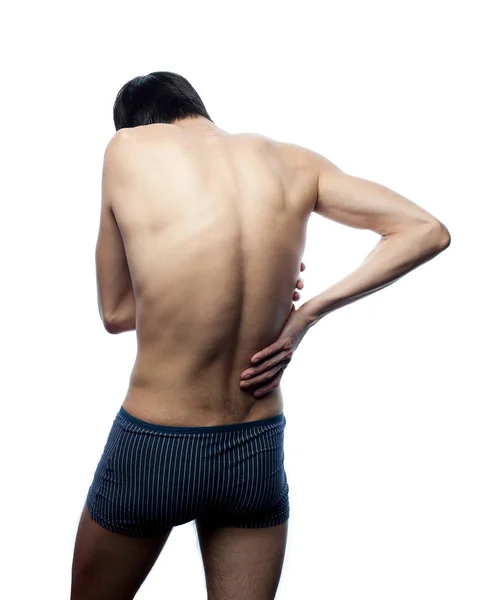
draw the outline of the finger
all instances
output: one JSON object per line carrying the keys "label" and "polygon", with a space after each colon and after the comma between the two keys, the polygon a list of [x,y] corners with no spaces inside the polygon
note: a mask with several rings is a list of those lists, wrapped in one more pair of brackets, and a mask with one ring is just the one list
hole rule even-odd
{"label": "finger", "polygon": [[295,301],[300,299],[300,294],[298,292],[294,292],[293,296],[293,300],[295,300]]}
{"label": "finger", "polygon": [[253,392],[253,397],[260,398],[272,390],[276,388],[279,384],[283,374],[283,369],[281,369],[276,375],[273,380],[263,387],[258,389]]}
{"label": "finger", "polygon": [[277,342],[258,352],[250,358],[250,362],[255,364],[260,362],[264,360],[278,352],[282,350],[281,342]]}
{"label": "finger", "polygon": [[252,387],[258,386],[265,385],[272,379],[279,370],[286,368],[286,367],[290,361],[289,360],[280,363],[274,367],[257,376],[247,380],[240,381],[240,387],[243,389],[248,389]]}
{"label": "finger", "polygon": [[296,288],[301,290],[302,288],[303,290],[304,284],[303,279],[299,278],[297,281]]}
{"label": "finger", "polygon": [[249,379],[258,375],[281,363],[287,359],[290,359],[291,355],[288,350],[280,350],[282,351],[270,358],[263,363],[257,366],[247,369],[241,373],[241,379]]}
{"label": "finger", "polygon": [[286,365],[278,364],[273,368],[263,373],[259,376],[254,378],[251,380],[246,380],[241,382],[241,387],[245,390],[252,388],[269,385],[277,374],[280,371],[284,369]]}
{"label": "finger", "polygon": [[303,271],[304,271],[306,267],[304,263],[302,261],[301,264],[300,270]]}

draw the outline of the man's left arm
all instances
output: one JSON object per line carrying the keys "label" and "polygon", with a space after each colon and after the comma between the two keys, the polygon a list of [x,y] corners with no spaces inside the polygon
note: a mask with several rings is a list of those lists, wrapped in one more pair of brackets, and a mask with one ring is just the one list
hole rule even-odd
{"label": "man's left arm", "polygon": [[95,254],[98,301],[99,312],[106,330],[110,333],[114,334],[136,329],[136,311],[135,296],[123,241],[113,210],[113,206],[110,195],[113,185],[120,159],[120,149],[119,145],[122,140],[115,134],[105,150],[102,179],[102,194],[100,224]]}

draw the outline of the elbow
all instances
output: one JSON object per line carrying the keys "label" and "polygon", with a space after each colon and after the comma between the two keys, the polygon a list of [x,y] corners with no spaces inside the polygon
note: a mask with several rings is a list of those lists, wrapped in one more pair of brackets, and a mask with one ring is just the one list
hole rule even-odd
{"label": "elbow", "polygon": [[107,332],[112,334],[117,333],[117,325],[116,320],[111,311],[109,314],[105,307],[102,307],[100,296],[98,293],[98,312],[104,327]]}
{"label": "elbow", "polygon": [[136,315],[134,312],[129,314],[119,314],[118,317],[108,317],[110,318],[103,317],[103,323],[106,330],[111,334],[119,334],[125,332],[132,331],[136,331]]}
{"label": "elbow", "polygon": [[451,236],[449,231],[443,223],[439,221],[435,221],[432,225],[432,231],[431,235],[435,238],[438,249],[442,251],[448,248],[451,242]]}
{"label": "elbow", "polygon": [[450,244],[451,238],[450,233],[443,223],[438,220],[434,220],[432,221],[423,222],[416,228],[415,226],[415,231],[423,241],[425,247],[434,252],[441,252],[447,248]]}
{"label": "elbow", "polygon": [[116,320],[110,317],[107,317],[103,316],[102,319],[103,324],[106,331],[111,334],[115,334],[120,333],[120,329],[119,325]]}

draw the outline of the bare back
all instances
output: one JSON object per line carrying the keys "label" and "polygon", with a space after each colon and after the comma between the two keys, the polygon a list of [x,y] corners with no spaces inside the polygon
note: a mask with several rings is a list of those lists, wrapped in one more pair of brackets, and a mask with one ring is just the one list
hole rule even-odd
{"label": "bare back", "polygon": [[213,425],[264,418],[280,413],[283,408],[280,386],[259,400],[240,388],[240,372],[248,366],[251,355],[276,340],[289,314],[304,247],[307,222],[316,201],[317,179],[300,160],[293,147],[256,134],[202,134],[172,125],[156,124],[123,131],[124,141],[121,184],[110,190],[113,200],[113,211],[122,236],[136,299],[137,354],[124,407],[139,418],[171,425]]}

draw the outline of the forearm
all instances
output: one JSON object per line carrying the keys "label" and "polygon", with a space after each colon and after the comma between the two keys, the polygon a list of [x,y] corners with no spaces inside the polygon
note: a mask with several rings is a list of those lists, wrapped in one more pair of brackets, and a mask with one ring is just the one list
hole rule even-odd
{"label": "forearm", "polygon": [[136,331],[136,315],[134,310],[132,313],[126,313],[121,320],[117,322],[116,327],[116,333],[121,333],[129,331]]}
{"label": "forearm", "polygon": [[405,232],[396,233],[382,237],[376,246],[355,271],[323,292],[304,303],[297,311],[303,317],[309,328],[316,324],[322,317],[339,308],[375,292],[389,285],[420,265],[428,261],[447,248],[450,238],[447,229],[435,224],[418,226]]}

